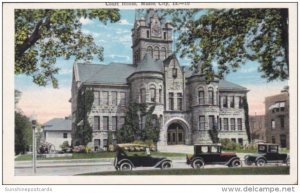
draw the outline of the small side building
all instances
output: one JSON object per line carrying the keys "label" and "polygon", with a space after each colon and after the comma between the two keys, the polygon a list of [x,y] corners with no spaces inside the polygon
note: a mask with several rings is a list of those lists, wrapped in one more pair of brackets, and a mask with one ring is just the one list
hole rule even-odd
{"label": "small side building", "polygon": [[265,118],[266,132],[266,138],[267,142],[271,143],[275,143],[279,144],[282,148],[289,148],[289,93],[289,88],[286,86],[281,92],[281,93],[276,95],[270,96],[265,98],[265,108],[266,114],[265,112],[266,120]]}
{"label": "small side building", "polygon": [[44,129],[43,130],[44,134],[44,138],[45,142],[51,144],[53,149],[57,150],[61,150],[60,144],[61,145],[62,145],[64,141],[68,141],[69,145],[71,145],[71,138],[72,122],[70,118],[68,117],[64,117],[66,118],[54,118],[47,122],[43,125]]}

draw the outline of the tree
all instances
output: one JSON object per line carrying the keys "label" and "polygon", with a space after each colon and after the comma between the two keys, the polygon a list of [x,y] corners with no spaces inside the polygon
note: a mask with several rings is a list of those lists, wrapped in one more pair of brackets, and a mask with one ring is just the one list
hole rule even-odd
{"label": "tree", "polygon": [[80,91],[77,98],[78,101],[77,104],[76,123],[74,135],[75,139],[79,140],[80,145],[87,145],[92,139],[92,128],[88,120],[88,116],[91,111],[94,100],[94,95],[93,91],[87,88],[83,88],[82,94]]}
{"label": "tree", "polygon": [[108,22],[116,22],[120,19],[120,15],[118,9],[35,9],[15,9],[15,74],[24,74],[33,77],[33,82],[41,86],[45,86],[51,82],[54,88],[58,87],[58,82],[55,76],[59,71],[59,68],[55,66],[56,60],[59,56],[68,59],[74,56],[76,61],[78,60],[91,61],[94,55],[97,56],[100,61],[103,60],[103,48],[95,43],[92,36],[83,34],[81,29],[82,25],[80,21],[81,18],[96,19],[106,24]]}
{"label": "tree", "polygon": [[243,96],[243,104],[245,116],[245,126],[247,134],[249,144],[251,141],[251,135],[249,121],[249,108],[248,103],[246,95],[244,98]]}
{"label": "tree", "polygon": [[[232,71],[235,72],[243,64],[248,60],[257,61],[261,64],[258,70],[262,73],[262,77],[267,79],[267,81],[278,80],[287,80],[289,77],[289,69],[288,28],[288,9],[220,9],[198,10],[176,9],[178,10],[165,10],[159,11],[162,16],[168,15],[172,20],[173,25],[179,34],[176,45],[177,50],[180,54],[180,57],[185,57],[191,59],[192,63],[192,68],[196,71],[203,73],[208,81],[212,80],[216,73],[221,78]],[[213,63],[217,63],[217,73],[213,68]]]}
{"label": "tree", "polygon": [[24,153],[29,149],[29,145],[33,144],[32,143],[32,132],[30,119],[21,113],[16,111],[15,112],[15,154]]}
{"label": "tree", "polygon": [[217,126],[213,126],[213,128],[209,130],[209,135],[211,139],[212,142],[214,143],[218,143],[219,141],[219,137],[218,136],[219,132],[217,128]]}
{"label": "tree", "polygon": [[160,131],[159,126],[157,115],[153,115],[153,114],[155,107],[154,105],[149,108],[149,109],[145,114],[145,127],[142,129],[141,134],[141,139],[144,141],[148,141],[146,140],[152,141],[155,143],[157,143],[159,139],[159,135]]}

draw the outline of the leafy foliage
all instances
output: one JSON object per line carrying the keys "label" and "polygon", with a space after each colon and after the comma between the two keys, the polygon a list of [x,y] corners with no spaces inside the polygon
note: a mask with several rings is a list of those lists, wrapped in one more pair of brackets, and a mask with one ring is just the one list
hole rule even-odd
{"label": "leafy foliage", "polygon": [[218,136],[219,132],[216,126],[213,127],[213,128],[209,130],[209,135],[213,143],[218,143],[219,141],[219,137]]}
{"label": "leafy foliage", "polygon": [[45,86],[51,82],[54,88],[58,87],[58,82],[54,75],[59,72],[59,68],[55,67],[56,60],[59,56],[69,60],[73,56],[77,62],[77,60],[91,61],[94,55],[97,56],[100,61],[103,60],[103,48],[95,43],[93,37],[90,35],[83,34],[81,29],[82,25],[80,21],[81,18],[87,19],[97,19],[105,24],[108,22],[116,22],[120,19],[120,15],[118,9],[35,9],[15,9],[15,74],[24,74],[33,77],[33,82],[41,86]]}
{"label": "leafy foliage", "polygon": [[249,121],[249,108],[248,103],[246,95],[244,98],[243,96],[243,102],[245,117],[245,126],[247,134],[249,144],[251,141],[251,135]]}
{"label": "leafy foliage", "polygon": [[[78,100],[77,105],[76,123],[77,123],[74,134],[75,139],[79,140],[79,143],[84,146],[88,144],[92,139],[92,128],[88,120],[88,115],[91,111],[94,100],[94,96],[93,91],[85,88],[82,93],[80,92],[79,92],[77,100]],[[83,124],[78,124],[81,122]]]}
{"label": "leafy foliage", "polygon": [[[220,9],[198,10],[176,9],[178,10],[164,10],[158,11],[161,16],[167,16],[171,18],[174,27],[179,34],[176,45],[177,51],[183,59],[183,57],[191,59],[192,63],[192,67],[195,71],[203,73],[208,81],[212,80],[216,73],[221,79],[227,74],[238,69],[248,60],[257,61],[261,64],[258,70],[262,73],[262,77],[269,81],[276,80],[287,80],[289,77],[289,62],[288,58],[289,54],[288,45],[288,9]],[[217,63],[217,72],[214,72],[213,63]]]}
{"label": "leafy foliage", "polygon": [[15,111],[15,154],[24,153],[29,150],[29,145],[33,144],[32,143],[32,132],[30,119],[21,113]]}
{"label": "leafy foliage", "polygon": [[[158,140],[159,133],[159,129],[155,128],[154,127],[153,123],[154,117],[152,114],[154,110],[155,106],[152,106],[148,109],[146,104],[132,103],[130,103],[125,118],[125,122],[122,128],[119,129],[116,134],[118,142],[121,143],[126,143],[133,142],[133,141],[141,139],[145,141],[148,140],[152,140],[155,142],[159,141]],[[143,117],[145,117],[145,127],[141,130],[142,124],[141,126],[140,122]],[[138,112],[140,112],[140,117],[138,113]]]}

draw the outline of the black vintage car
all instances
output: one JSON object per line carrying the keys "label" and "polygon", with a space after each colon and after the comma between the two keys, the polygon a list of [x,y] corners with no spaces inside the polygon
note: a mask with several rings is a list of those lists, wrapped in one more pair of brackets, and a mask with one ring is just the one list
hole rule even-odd
{"label": "black vintage car", "polygon": [[186,159],[186,163],[194,168],[199,168],[204,167],[204,165],[216,164],[220,164],[225,165],[229,167],[237,167],[241,165],[241,163],[240,158],[235,154],[237,153],[233,153],[225,152],[227,153],[222,153],[222,145],[220,144],[201,144],[199,145],[194,145],[194,153],[195,154],[190,157],[187,155]]}
{"label": "black vintage car", "polygon": [[[134,144],[117,144],[116,147],[116,155],[114,161],[114,166],[116,170],[127,171],[137,167],[150,167],[164,169],[171,168],[172,166],[172,161],[166,158],[162,157],[152,157],[150,154],[150,148],[144,145]],[[136,149],[140,150],[143,149],[145,150],[144,154],[141,154],[141,152],[129,152],[125,150],[133,150],[131,149]]]}
{"label": "black vintage car", "polygon": [[244,158],[244,160],[245,164],[250,166],[251,165],[255,163],[256,166],[263,166],[268,163],[283,163],[289,165],[289,156],[285,153],[279,153],[279,145],[277,144],[272,144],[265,143],[261,144],[258,144],[258,154],[252,155],[246,155]]}

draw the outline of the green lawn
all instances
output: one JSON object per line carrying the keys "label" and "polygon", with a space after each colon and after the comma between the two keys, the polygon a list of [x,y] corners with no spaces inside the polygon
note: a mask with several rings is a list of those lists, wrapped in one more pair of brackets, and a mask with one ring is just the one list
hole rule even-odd
{"label": "green lawn", "polygon": [[225,168],[217,168],[201,169],[195,170],[197,169],[180,169],[158,170],[160,169],[154,170],[148,170],[130,171],[124,172],[120,171],[108,172],[85,173],[79,175],[288,175],[289,173],[289,167],[287,166],[284,166],[280,167],[257,167]]}
{"label": "green lawn", "polygon": [[[64,157],[46,158],[38,158],[38,160],[53,160],[72,159],[88,159],[107,158],[114,158],[115,154],[115,152],[98,152],[96,153],[74,153],[73,152],[72,157]],[[186,155],[187,154],[177,153],[171,153],[155,152],[151,152],[152,157],[153,156],[170,157],[185,157]],[[32,155],[21,155],[14,160],[17,161],[21,161],[32,160]],[[128,152],[128,155],[139,154],[145,155],[144,154],[144,152]]]}

